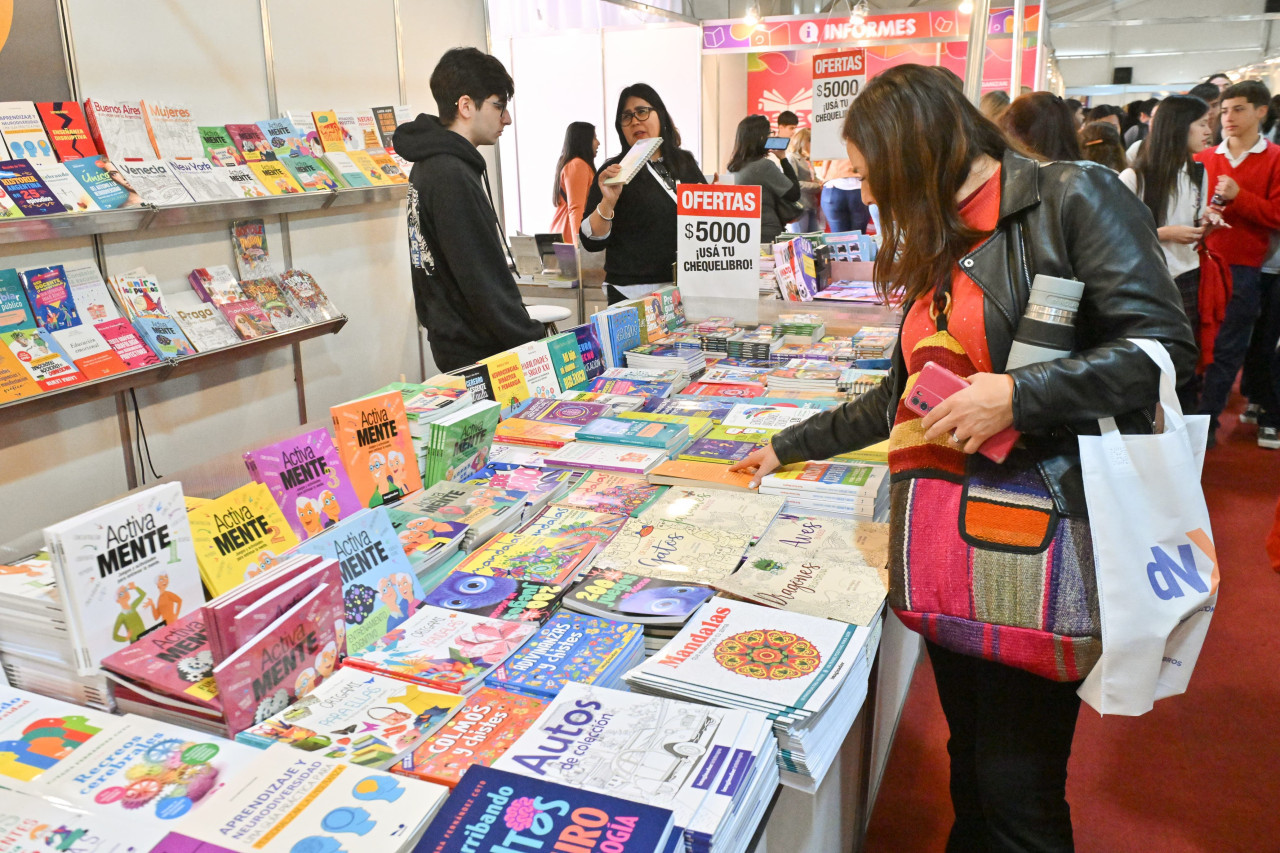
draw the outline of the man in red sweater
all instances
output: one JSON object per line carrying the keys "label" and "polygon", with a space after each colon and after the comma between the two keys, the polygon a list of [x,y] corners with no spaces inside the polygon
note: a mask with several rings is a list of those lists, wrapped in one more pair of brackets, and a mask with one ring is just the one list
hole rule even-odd
{"label": "man in red sweater", "polygon": [[[1273,234],[1280,226],[1280,148],[1260,136],[1260,125],[1266,115],[1271,93],[1259,81],[1245,81],[1231,85],[1222,92],[1221,105],[1223,143],[1195,155],[1206,167],[1208,188],[1225,203],[1223,218],[1230,227],[1211,230],[1205,238],[1207,247],[1224,258],[1231,268],[1233,290],[1214,344],[1213,361],[1205,373],[1199,412],[1211,415],[1210,447],[1214,444],[1214,431],[1248,349],[1252,331],[1260,311],[1260,271]],[[1269,433],[1278,449],[1280,441],[1273,426]]]}

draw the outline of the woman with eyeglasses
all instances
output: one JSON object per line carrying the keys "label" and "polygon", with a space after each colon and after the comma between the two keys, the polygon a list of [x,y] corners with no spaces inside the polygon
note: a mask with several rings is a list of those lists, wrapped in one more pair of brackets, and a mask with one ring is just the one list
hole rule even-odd
{"label": "woman with eyeglasses", "polygon": [[[605,289],[610,304],[642,296],[673,280],[676,257],[676,186],[680,183],[705,183],[703,175],[693,155],[679,147],[676,128],[659,94],[647,84],[639,83],[626,87],[619,96],[614,126],[623,144],[621,153],[603,163],[588,195],[581,229],[582,249],[591,252],[608,250],[605,260]],[[648,163],[625,185],[603,183],[621,172],[620,161],[638,140],[661,137],[662,143]]]}

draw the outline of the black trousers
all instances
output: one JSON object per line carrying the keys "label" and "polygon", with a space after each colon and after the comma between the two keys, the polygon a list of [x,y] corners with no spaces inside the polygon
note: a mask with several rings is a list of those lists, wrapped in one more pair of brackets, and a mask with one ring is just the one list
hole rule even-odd
{"label": "black trousers", "polygon": [[[1184,273],[1173,279],[1180,293],[1184,310],[1191,324],[1196,342],[1197,354],[1199,350],[1200,316],[1198,303],[1200,274],[1199,268]],[[1193,372],[1192,376],[1176,390],[1184,413],[1195,413],[1198,408],[1201,377],[1199,373]]]}
{"label": "black trousers", "polygon": [[1055,853],[1074,850],[1070,811],[1065,795],[1067,769],[1080,703],[1075,692],[1080,682],[1058,683],[1012,667],[950,651],[926,641],[950,735],[948,746],[951,761],[950,790],[956,816],[946,849],[948,853],[990,852]]}

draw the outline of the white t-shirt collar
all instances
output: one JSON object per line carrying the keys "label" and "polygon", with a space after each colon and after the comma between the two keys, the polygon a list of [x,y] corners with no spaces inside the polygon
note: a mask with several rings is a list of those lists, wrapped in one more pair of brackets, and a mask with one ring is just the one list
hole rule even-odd
{"label": "white t-shirt collar", "polygon": [[1250,148],[1242,153],[1238,158],[1234,157],[1231,153],[1226,139],[1216,147],[1216,153],[1225,156],[1233,168],[1237,168],[1250,154],[1261,153],[1266,150],[1267,140],[1264,135],[1260,134],[1256,143]]}

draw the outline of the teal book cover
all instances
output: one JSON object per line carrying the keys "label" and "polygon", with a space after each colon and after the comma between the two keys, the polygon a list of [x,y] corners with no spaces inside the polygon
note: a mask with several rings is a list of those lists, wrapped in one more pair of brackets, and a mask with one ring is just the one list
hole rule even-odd
{"label": "teal book cover", "polygon": [[667,449],[680,442],[682,436],[687,436],[688,429],[685,425],[660,422],[609,417],[603,417],[593,421],[578,431],[576,440],[583,441]]}
{"label": "teal book cover", "polygon": [[37,324],[28,304],[24,289],[18,274],[15,269],[0,269],[0,333],[23,329],[35,328]]}
{"label": "teal book cover", "polygon": [[318,161],[308,155],[281,157],[281,161],[298,182],[305,192],[337,190],[341,186]]}
{"label": "teal book cover", "polygon": [[548,350],[561,391],[573,390],[583,385],[589,380],[579,347],[577,336],[572,332],[563,332],[546,340]]}
{"label": "teal book cover", "polygon": [[196,351],[181,331],[175,322],[167,318],[139,317],[133,321],[134,328],[144,341],[161,359],[170,360],[183,356],[194,355]]}

